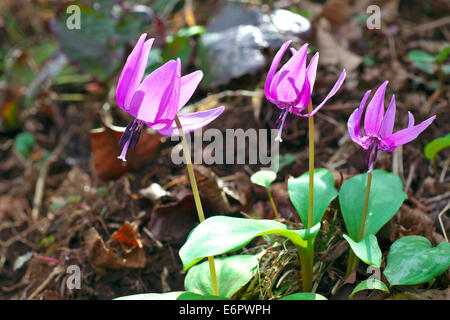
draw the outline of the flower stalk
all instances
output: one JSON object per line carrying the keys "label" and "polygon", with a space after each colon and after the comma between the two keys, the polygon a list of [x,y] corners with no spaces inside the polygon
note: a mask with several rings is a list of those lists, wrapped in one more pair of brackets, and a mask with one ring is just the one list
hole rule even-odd
{"label": "flower stalk", "polygon": [[[367,177],[366,190],[363,209],[360,227],[358,238],[358,242],[361,241],[364,235],[365,228],[367,215],[368,205],[370,194],[372,175],[373,170],[369,169]],[[353,250],[350,249],[350,253],[346,272],[346,279],[350,274],[350,273],[358,267],[359,261],[358,257],[354,254]]]}
{"label": "flower stalk", "polygon": [[266,188],[268,195],[269,200],[274,211],[275,219],[280,219],[280,215],[278,210],[273,199],[272,192],[271,194],[270,187],[269,187],[267,188]]}
{"label": "flower stalk", "polygon": [[[200,223],[204,221],[205,218],[197,185],[194,172],[192,163],[188,144],[187,144],[182,126],[178,116],[175,116],[175,120],[179,133],[182,142],[184,157],[185,157],[188,174],[191,185],[198,216]],[[215,267],[214,257],[210,256],[209,255],[208,259],[211,278],[212,290],[213,295],[218,296],[218,290],[217,277]]]}

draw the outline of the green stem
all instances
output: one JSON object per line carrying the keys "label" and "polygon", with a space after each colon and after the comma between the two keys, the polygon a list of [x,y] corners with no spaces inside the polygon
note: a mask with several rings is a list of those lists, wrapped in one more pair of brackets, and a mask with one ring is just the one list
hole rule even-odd
{"label": "green stem", "polygon": [[270,202],[274,211],[275,217],[276,219],[280,219],[280,215],[274,202],[271,191],[270,192],[270,187],[268,188],[266,188]]}
{"label": "green stem", "polygon": [[312,277],[313,273],[314,253],[314,238],[307,241],[306,248],[297,247],[298,252],[300,257],[302,277],[302,292],[312,292]]}
{"label": "green stem", "polygon": [[[308,117],[309,151],[309,189],[308,220],[306,226],[308,229],[313,227],[314,209],[313,205],[314,203],[314,116]],[[302,288],[303,292],[311,292],[312,288],[312,280],[314,260],[314,244],[315,238],[308,240],[306,248],[298,250],[300,255],[302,275]],[[308,112],[312,112],[313,108],[311,100],[308,106]]]}
{"label": "green stem", "polygon": [[[367,177],[366,191],[365,196],[363,209],[360,227],[359,233],[357,241],[361,241],[364,235],[366,221],[367,215],[368,205],[370,193],[372,177],[372,171],[369,171]],[[358,267],[359,261],[358,257],[354,254],[353,250],[350,249],[350,253],[347,268],[346,275],[346,279],[350,274],[350,273]]]}
{"label": "green stem", "polygon": [[[182,142],[184,156],[186,160],[186,164],[194,198],[194,200],[196,207],[200,223],[204,221],[205,218],[199,194],[194,172],[191,160],[190,152],[189,147],[186,141],[183,129],[179,120],[178,116],[176,116],[175,121],[178,128],[180,137]],[[218,288],[216,272],[215,268],[214,257],[210,256],[209,255],[208,259],[210,271],[213,295],[218,296]]]}
{"label": "green stem", "polygon": [[[313,192],[314,184],[314,120],[313,116],[308,118],[309,130],[309,196],[308,217],[307,228],[311,228],[313,225],[313,206],[314,196]],[[312,110],[312,103],[310,102],[308,107],[308,111],[311,112]]]}

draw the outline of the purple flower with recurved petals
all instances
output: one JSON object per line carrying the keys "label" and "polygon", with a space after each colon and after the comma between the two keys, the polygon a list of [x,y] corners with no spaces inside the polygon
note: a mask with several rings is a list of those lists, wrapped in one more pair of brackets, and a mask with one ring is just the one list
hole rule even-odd
{"label": "purple flower with recurved petals", "polygon": [[[188,102],[204,75],[201,71],[196,71],[185,76],[181,77],[181,64],[179,59],[169,61],[151,73],[141,82],[146,67],[148,56],[153,39],[145,41],[146,34],[142,34],[135,47],[129,56],[119,79],[116,96],[117,106],[135,118],[128,125],[119,142],[123,149],[118,158],[125,161],[128,148],[134,148],[138,141],[144,124],[154,129],[163,135],[170,136],[179,135],[178,129],[174,120],[179,110]],[[196,130],[208,124],[215,119],[224,111],[224,106],[205,111],[187,114],[178,116],[184,132],[188,133]]]}
{"label": "purple flower with recurved petals", "polygon": [[348,121],[348,131],[351,139],[368,151],[367,160],[370,172],[373,170],[373,165],[376,159],[378,150],[391,152],[398,147],[407,143],[413,140],[433,122],[436,116],[433,116],[417,125],[414,125],[414,116],[408,111],[409,120],[408,127],[393,133],[394,124],[396,109],[395,96],[393,95],[386,113],[384,111],[384,100],[386,88],[388,81],[385,81],[376,91],[366,110],[364,120],[364,135],[361,130],[361,119],[364,107],[372,90],[366,92],[361,102],[360,107],[353,112]]}
{"label": "purple flower with recurved petals", "polygon": [[291,41],[287,41],[279,50],[274,58],[266,79],[265,86],[265,95],[268,100],[282,110],[278,119],[276,125],[279,130],[276,139],[278,141],[282,141],[281,136],[282,130],[285,124],[287,115],[291,113],[298,116],[305,117],[313,116],[338,90],[341,86],[345,78],[346,74],[345,69],[341,74],[334,86],[323,101],[314,110],[309,113],[303,114],[302,111],[305,110],[310,102],[311,96],[315,81],[319,55],[317,52],[311,59],[307,68],[306,65],[308,44],[305,44],[297,51],[291,47],[292,56],[281,68],[278,72],[276,72],[280,62]]}

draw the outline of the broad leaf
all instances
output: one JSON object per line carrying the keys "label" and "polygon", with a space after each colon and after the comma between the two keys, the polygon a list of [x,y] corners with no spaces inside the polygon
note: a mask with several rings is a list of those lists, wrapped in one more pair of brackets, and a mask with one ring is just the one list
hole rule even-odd
{"label": "broad leaf", "polygon": [[251,182],[258,185],[266,188],[266,189],[270,187],[271,183],[276,179],[276,174],[274,171],[268,170],[260,170],[252,175],[250,178]]}
{"label": "broad leaf", "polygon": [[274,170],[277,172],[281,170],[285,167],[289,165],[295,161],[295,155],[290,153],[285,153],[287,154],[276,156],[274,160],[275,166]]}
{"label": "broad leaf", "polygon": [[[397,175],[381,170],[374,170],[373,173],[367,213],[365,230],[363,236],[364,237],[369,234],[376,234],[384,224],[385,224],[393,217],[407,197],[403,190],[402,182]],[[367,173],[350,178],[342,186],[339,193],[339,201],[347,231],[351,238],[356,241],[358,238],[364,203],[366,189]]]}
{"label": "broad leaf", "polygon": [[429,54],[423,51],[419,50],[413,50],[409,52],[407,57],[412,61],[421,63],[425,62],[429,63],[433,63],[436,62],[436,57]]}
{"label": "broad leaf", "polygon": [[356,286],[348,298],[353,299],[354,294],[361,291],[366,290],[380,290],[389,293],[389,290],[385,284],[381,281],[377,279],[370,278],[363,281]]}
{"label": "broad leaf", "polygon": [[380,267],[382,254],[380,249],[378,245],[377,238],[373,234],[369,234],[363,238],[359,243],[351,239],[348,235],[344,234],[343,236],[349,244],[356,256],[367,264],[374,266],[378,268]]}
{"label": "broad leaf", "polygon": [[306,248],[308,239],[313,239],[317,234],[320,228],[320,224],[315,225],[313,228],[300,230],[289,230],[285,224],[272,220],[257,220],[224,216],[214,216],[205,220],[192,230],[186,242],[182,247],[179,252],[183,265],[185,271],[204,258],[210,256],[214,256],[235,251],[243,247],[256,237],[264,235],[273,234],[279,235],[288,238],[299,248]]}
{"label": "broad leaf", "polygon": [[302,293],[296,293],[283,297],[277,300],[327,300],[325,297],[319,294],[311,293],[306,292],[306,293],[300,292]]}
{"label": "broad leaf", "polygon": [[[219,292],[219,296],[230,298],[251,280],[258,265],[258,258],[254,255],[235,255],[230,257],[220,258],[214,258]],[[185,289],[190,292],[202,295],[211,295],[213,294],[208,260],[203,262],[192,267],[187,274],[185,280]]]}
{"label": "broad leaf", "polygon": [[431,160],[433,160],[438,152],[448,147],[450,147],[450,134],[447,134],[446,136],[435,139],[426,145],[425,149],[424,150],[425,157]]}
{"label": "broad leaf", "polygon": [[384,274],[391,285],[411,285],[423,283],[432,280],[435,276],[439,275],[448,269],[450,265],[450,243],[443,242],[433,248],[431,244],[425,237],[419,236],[406,236],[396,241],[391,247],[387,259],[387,265]]}
{"label": "broad leaf", "polygon": [[[313,222],[312,224],[314,225],[320,222],[325,212],[332,200],[336,197],[338,193],[334,186],[335,184],[333,175],[328,169],[317,169],[314,173],[314,181]],[[309,190],[309,173],[307,172],[297,178],[292,177],[288,179],[288,190],[290,199],[300,216],[301,220],[306,227],[308,224]]]}
{"label": "broad leaf", "polygon": [[435,57],[435,61],[440,64],[442,64],[445,60],[449,54],[450,52],[450,46],[445,46]]}
{"label": "broad leaf", "polygon": [[220,296],[208,295],[203,295],[190,292],[185,292],[181,294],[180,294],[176,300],[228,300],[228,298]]}
{"label": "broad leaf", "polygon": [[113,299],[116,300],[176,300],[183,291],[175,291],[177,292],[157,293],[152,293],[138,294],[120,297]]}

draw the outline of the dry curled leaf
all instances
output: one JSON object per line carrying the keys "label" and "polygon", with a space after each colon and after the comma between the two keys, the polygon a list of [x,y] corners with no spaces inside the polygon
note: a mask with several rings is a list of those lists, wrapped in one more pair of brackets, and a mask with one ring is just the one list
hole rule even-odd
{"label": "dry curled leaf", "polygon": [[156,205],[152,212],[150,221],[147,227],[157,240],[162,241],[175,241],[179,240],[181,241],[185,240],[187,235],[198,222],[198,219],[195,207],[193,193],[189,193],[177,201],[165,204]]}
{"label": "dry curled leaf", "polygon": [[96,174],[103,180],[108,180],[117,179],[126,172],[139,170],[141,168],[152,159],[161,143],[161,139],[158,135],[147,130],[143,130],[139,141],[135,149],[128,149],[127,156],[127,162],[123,162],[117,158],[120,154],[122,149],[119,143],[120,138],[125,128],[111,126],[98,129],[91,130],[90,135],[90,145],[93,155],[93,164]]}
{"label": "dry curled leaf", "polygon": [[144,268],[146,263],[145,250],[141,247],[134,248],[128,252],[116,252],[106,247],[103,240],[95,228],[91,228],[88,232],[85,238],[87,252],[89,261],[93,266],[114,269],[131,269]]}
{"label": "dry curled leaf", "polygon": [[137,226],[139,226],[135,223],[130,223],[126,220],[121,227],[116,231],[115,231],[111,237],[113,239],[119,240],[124,246],[131,247],[135,247],[142,248],[142,244],[137,234]]}

